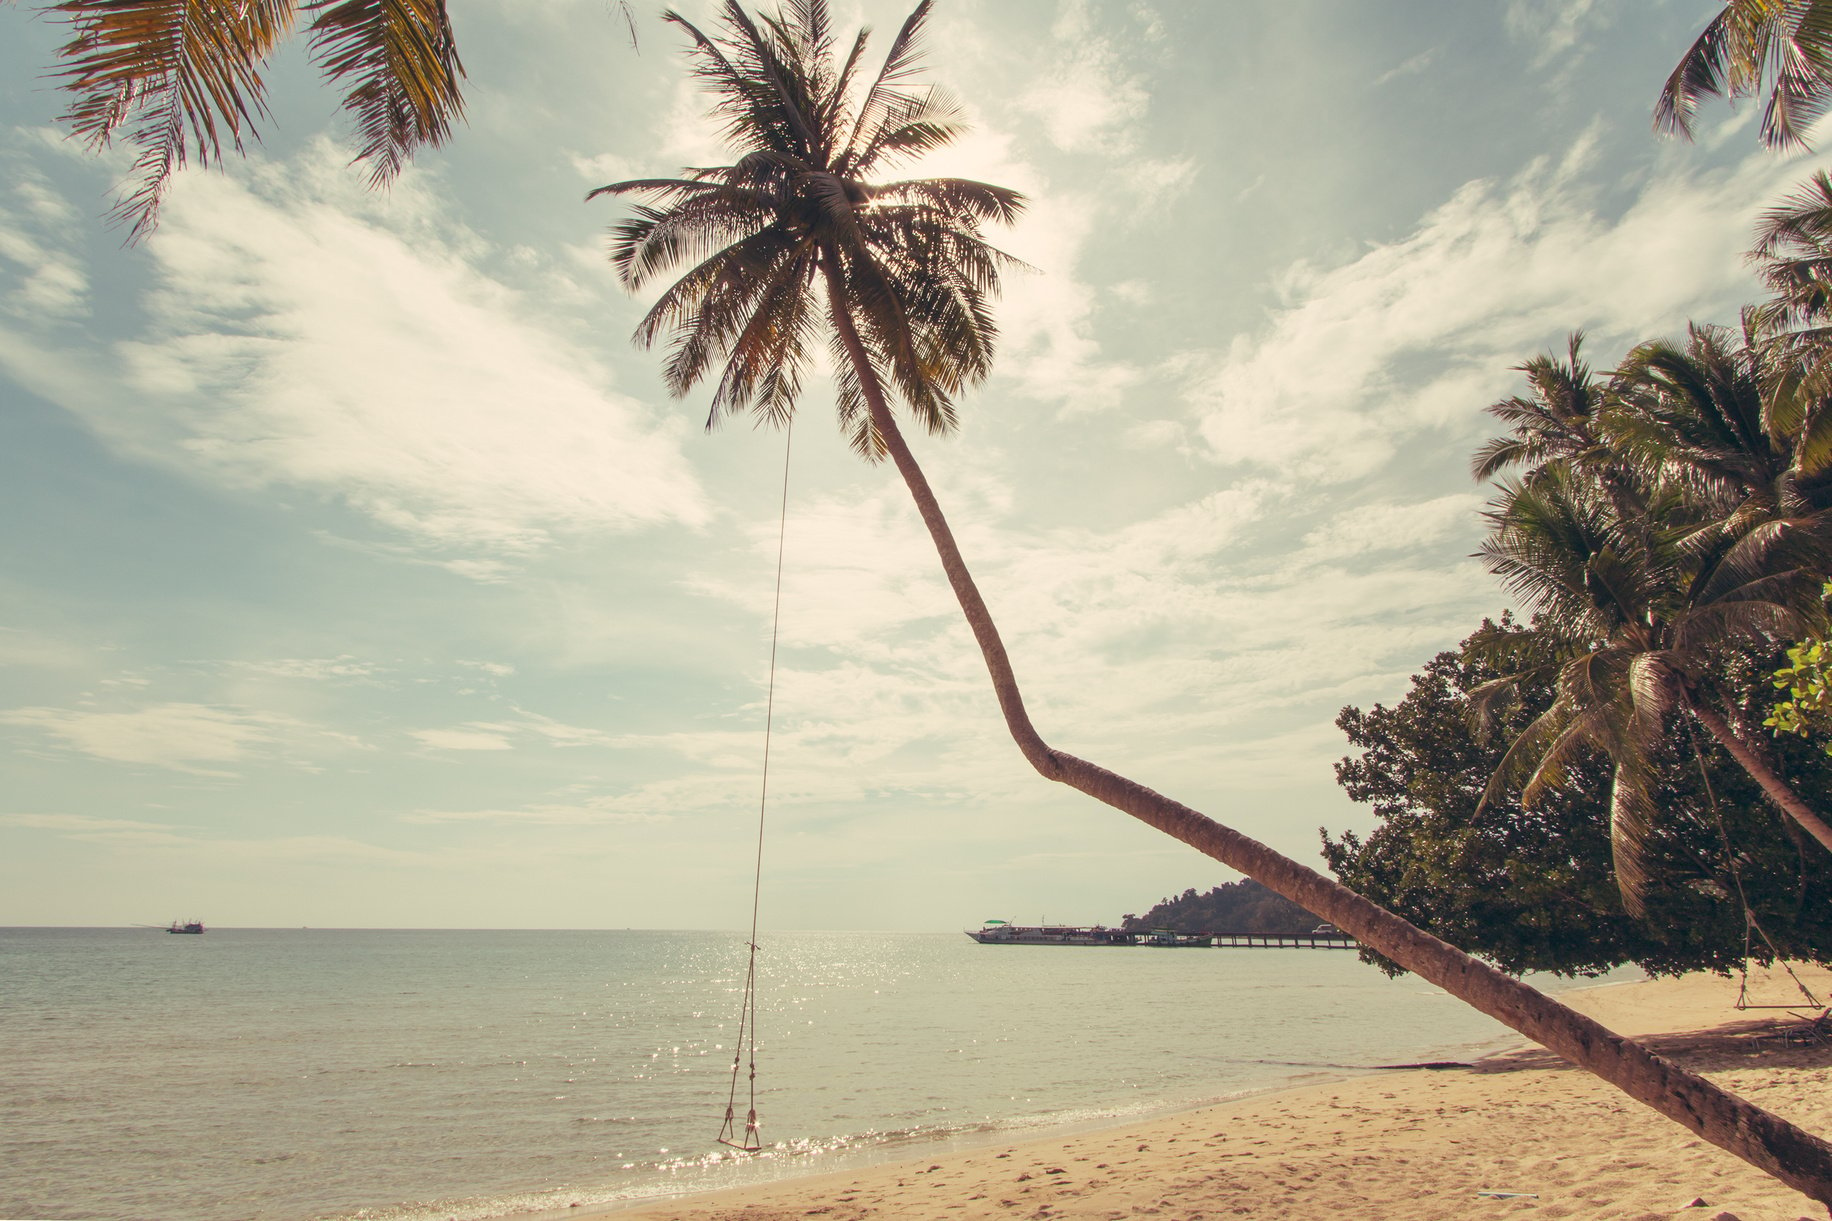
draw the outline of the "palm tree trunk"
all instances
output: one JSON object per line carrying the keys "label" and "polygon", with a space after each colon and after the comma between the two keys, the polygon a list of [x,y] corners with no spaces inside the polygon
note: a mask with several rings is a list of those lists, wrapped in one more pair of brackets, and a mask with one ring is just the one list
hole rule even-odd
{"label": "palm tree trunk", "polygon": [[1066,784],[1184,842],[1337,925],[1386,957],[1608,1082],[1700,1136],[1827,1206],[1832,1217],[1832,1145],[1725,1091],[1431,935],[1337,883],[1262,844],[1136,782],[1046,744],[1031,723],[1002,641],[926,478],[898,429],[867,351],[843,304],[845,296],[836,265],[824,260],[832,322],[855,366],[877,435],[908,487],[986,662],[1008,730],[1027,760],[1046,778]]}
{"label": "palm tree trunk", "polygon": [[1832,830],[1774,769],[1765,758],[1738,735],[1724,717],[1695,697],[1691,691],[1682,688],[1681,697],[1686,707],[1730,754],[1783,813],[1794,820],[1826,849],[1832,852]]}

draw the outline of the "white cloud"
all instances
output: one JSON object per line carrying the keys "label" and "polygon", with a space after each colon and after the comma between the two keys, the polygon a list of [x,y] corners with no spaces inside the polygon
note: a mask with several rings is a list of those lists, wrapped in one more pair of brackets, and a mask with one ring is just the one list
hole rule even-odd
{"label": "white cloud", "polygon": [[1125,67],[1113,41],[1091,34],[1086,5],[1075,3],[1063,5],[1053,30],[1055,42],[1045,54],[1053,54],[1053,63],[1035,76],[1035,83],[1020,97],[1018,105],[1040,121],[1051,142],[1062,151],[1081,153],[1115,153],[1128,151],[1134,143],[1133,126],[1143,117],[1150,99],[1140,77]]}
{"label": "white cloud", "polygon": [[1438,56],[1438,48],[1431,48],[1411,57],[1405,61],[1375,78],[1372,85],[1377,88],[1386,85],[1394,80],[1422,74]]}
{"label": "white cloud", "polygon": [[[870,651],[913,623],[950,616],[955,610],[927,535],[899,485],[886,482],[873,489],[810,499],[792,508],[786,527],[781,626],[783,645]],[[706,575],[690,578],[688,588],[768,615],[772,590],[757,581]],[[773,522],[750,530],[752,552],[773,562],[777,533]]]}
{"label": "white cloud", "polygon": [[1560,61],[1562,73],[1569,73],[1583,56],[1595,27],[1609,18],[1609,11],[1597,7],[1596,0],[1508,0],[1504,15],[1507,30],[1514,39],[1536,45],[1533,62],[1536,68],[1543,68]]}
{"label": "white cloud", "polygon": [[99,818],[90,816],[56,813],[16,813],[12,814],[0,814],[0,825],[73,834],[86,834],[127,831],[170,832],[172,828],[164,824],[131,820]]}
{"label": "white cloud", "polygon": [[1471,532],[1484,498],[1475,494],[1454,494],[1412,504],[1377,504],[1357,506],[1307,534],[1303,540],[1305,559],[1313,561],[1341,560],[1388,551],[1407,550],[1442,543],[1446,538]]}
{"label": "white cloud", "polygon": [[517,749],[517,739],[533,737],[552,747],[610,746],[619,744],[618,739],[601,730],[571,725],[516,707],[515,719],[484,722],[469,722],[455,727],[412,730],[408,734],[429,748],[448,751],[503,751]]}
{"label": "white cloud", "polygon": [[1593,334],[1593,352],[1679,328],[1691,316],[1723,317],[1755,292],[1742,256],[1755,215],[1795,171],[1763,156],[1716,175],[1656,176],[1618,218],[1605,217],[1572,181],[1591,153],[1582,140],[1562,162],[1538,161],[1507,183],[1472,181],[1421,221],[1413,233],[1332,268],[1296,264],[1285,274],[1283,306],[1263,333],[1239,337],[1224,354],[1191,354],[1182,367],[1201,429],[1217,462],[1298,473],[1318,482],[1339,483],[1378,471],[1411,433],[1462,418],[1508,383],[1509,369],[1555,336],[1582,326]]}
{"label": "white cloud", "polygon": [[1060,406],[1066,412],[1107,410],[1117,406],[1126,390],[1140,382],[1142,373],[1132,364],[1107,355],[1094,335],[1094,313],[1100,294],[1078,274],[1077,266],[1104,206],[1070,191],[1058,190],[1033,202],[1006,247],[1037,271],[1007,274],[1000,304],[1000,327],[1003,338],[999,378],[1015,385],[1028,396]]}
{"label": "white cloud", "polygon": [[202,765],[231,763],[272,755],[290,748],[348,748],[360,745],[356,740],[275,713],[181,702],[169,702],[127,712],[105,712],[32,706],[0,713],[0,722],[40,730],[68,748],[92,757],[123,763],[152,765],[202,775],[232,774]]}
{"label": "white cloud", "polygon": [[5,312],[34,323],[49,319],[81,320],[89,314],[91,285],[87,273],[62,244],[77,222],[72,208],[57,195],[21,153],[14,151],[0,158],[10,178],[4,211],[0,211],[0,267],[6,267],[11,282],[3,302]]}
{"label": "white cloud", "polygon": [[432,749],[450,751],[504,751],[513,749],[513,745],[504,733],[502,726],[473,724],[459,729],[430,729],[409,731],[409,735]]}
{"label": "white cloud", "polygon": [[1162,215],[1161,210],[1166,202],[1186,192],[1194,183],[1200,171],[1195,160],[1185,157],[1160,159],[1136,158],[1120,163],[1117,169],[1119,191],[1138,200],[1139,207],[1130,219],[1136,224],[1145,224]]}
{"label": "white cloud", "polygon": [[666,811],[701,808],[698,804],[686,805],[678,797],[645,790],[635,795],[601,796],[579,800],[538,802],[520,807],[492,807],[447,810],[427,809],[401,815],[400,821],[411,825],[460,824],[499,824],[521,826],[587,826],[667,822],[670,816]]}
{"label": "white cloud", "polygon": [[71,642],[34,631],[0,625],[0,666],[11,666],[53,669],[78,667],[94,659],[88,650]]}
{"label": "white cloud", "polygon": [[597,729],[570,725],[517,707],[515,711],[520,718],[519,729],[547,740],[549,744],[563,748],[586,746],[603,746],[612,744],[614,740],[611,735]]}
{"label": "white cloud", "polygon": [[617,182],[653,176],[658,172],[652,167],[640,167],[631,159],[620,154],[607,152],[593,155],[573,154],[569,160],[583,181],[590,184],[591,189]]}
{"label": "white cloud", "polygon": [[363,661],[347,654],[331,658],[295,658],[236,662],[236,668],[272,677],[322,680],[369,677],[381,671],[382,667],[376,663]]}
{"label": "white cloud", "polygon": [[672,522],[701,524],[710,510],[678,446],[679,428],[610,390],[610,373],[544,317],[537,288],[516,290],[479,269],[494,253],[476,236],[443,216],[431,192],[406,179],[386,199],[361,195],[329,143],[320,143],[291,164],[247,167],[235,177],[185,174],[174,186],[158,239],[147,246],[158,285],[145,304],[153,327],[115,350],[131,396],[95,365],[108,355],[0,334],[0,364],[140,456],[197,470],[234,487],[290,486],[338,497],[424,546],[486,553],[450,561],[487,564],[543,547],[557,531],[630,531]]}

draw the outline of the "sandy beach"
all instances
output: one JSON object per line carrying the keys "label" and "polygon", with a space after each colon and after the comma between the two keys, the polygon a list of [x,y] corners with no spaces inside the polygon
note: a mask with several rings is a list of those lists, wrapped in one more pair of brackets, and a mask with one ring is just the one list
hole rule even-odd
{"label": "sandy beach", "polygon": [[[960,1221],[994,1218],[1089,1221],[1142,1217],[1179,1221],[1232,1217],[1307,1219],[1333,1217],[1452,1219],[1510,1217],[1793,1221],[1827,1216],[1824,1208],[1538,1048],[1524,1045],[1463,1068],[1391,1071],[1209,1107],[1131,1126],[960,1153],[589,1215],[613,1221],[854,1221],[865,1218]],[[1780,1035],[1799,1020],[1783,1010],[1736,1010],[1737,983],[1713,975],[1585,988],[1565,995],[1574,1006],[1771,1111],[1822,1135],[1832,1133],[1832,1047],[1795,1045]],[[1779,974],[1752,977],[1753,998],[1809,1012],[1790,980]],[[1832,991],[1832,971],[1809,969],[1800,976],[1823,1002]]]}

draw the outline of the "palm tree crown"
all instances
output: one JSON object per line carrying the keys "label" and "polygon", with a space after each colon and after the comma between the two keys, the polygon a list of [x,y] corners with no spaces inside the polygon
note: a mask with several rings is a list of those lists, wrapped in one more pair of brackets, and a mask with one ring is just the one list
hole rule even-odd
{"label": "palm tree crown", "polygon": [[[779,15],[754,20],[733,0],[722,8],[724,38],[711,38],[675,11],[665,15],[690,37],[694,73],[713,94],[735,164],[685,170],[679,177],[618,182],[593,191],[643,200],[613,231],[613,258],[627,286],[639,290],[660,273],[692,264],[651,307],[635,336],[644,347],[671,336],[665,375],[669,390],[682,397],[716,366],[723,365],[706,423],[749,409],[776,423],[790,419],[820,331],[830,332],[840,422],[858,451],[873,457],[884,451],[868,400],[889,388],[927,429],[941,433],[956,427],[955,396],[990,372],[996,330],[987,304],[1011,259],[982,240],[981,224],[1015,220],[1024,202],[1017,192],[979,182],[943,178],[874,182],[874,174],[951,142],[962,131],[956,108],[937,91],[912,85],[929,4],[924,0],[905,21],[875,78],[855,96],[868,39],[863,30],[840,57],[824,0],[792,0]],[[824,327],[816,284],[827,289]]]}

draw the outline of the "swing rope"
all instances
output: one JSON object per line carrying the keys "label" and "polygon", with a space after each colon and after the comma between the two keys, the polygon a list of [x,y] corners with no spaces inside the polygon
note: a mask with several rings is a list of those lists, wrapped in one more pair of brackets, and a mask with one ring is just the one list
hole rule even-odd
{"label": "swing rope", "polygon": [[[728,1102],[717,1142],[750,1154],[762,1150],[756,1104],[756,1021],[758,922],[773,715],[774,690],[779,632],[787,504],[792,436],[792,421],[785,425],[785,446],[769,668],[766,695],[766,719],[758,815],[751,923],[748,944],[748,960]],[[736,1102],[740,1072],[748,1058],[748,1106],[742,1130],[737,1127]]]}
{"label": "swing rope", "polygon": [[1751,933],[1759,935],[1768,948],[1773,962],[1779,963],[1811,1006],[1819,1007],[1820,1002],[1787,962],[1758,920],[1749,904],[1737,860],[1724,825],[1696,730],[1688,725],[1688,736],[1692,746],[1707,800],[1737,895],[1744,919],[1744,951],[1739,976],[1739,993],[1733,1007],[1739,1011],[1761,1008],[1791,1008],[1795,1006],[1758,1004],[1749,999],[1749,966],[1753,947]]}

